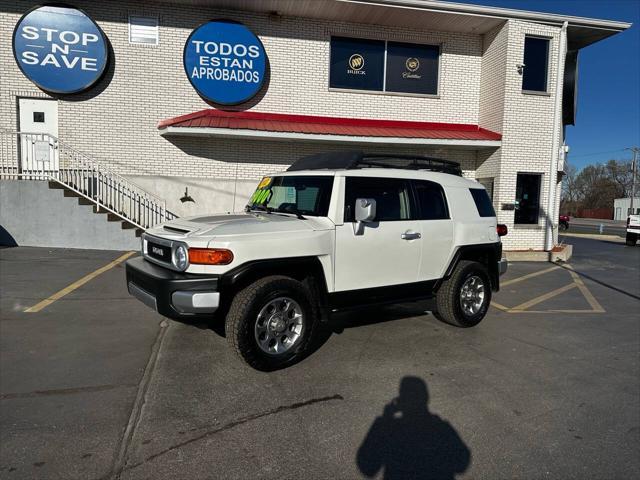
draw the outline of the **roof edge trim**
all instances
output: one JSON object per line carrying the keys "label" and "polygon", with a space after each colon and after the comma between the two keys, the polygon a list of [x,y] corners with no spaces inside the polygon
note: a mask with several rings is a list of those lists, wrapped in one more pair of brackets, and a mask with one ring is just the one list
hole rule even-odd
{"label": "roof edge trim", "polygon": [[488,6],[430,0],[336,0],[338,2],[399,8],[457,14],[463,14],[505,19],[518,19],[560,25],[566,21],[572,26],[578,26],[609,30],[617,32],[623,31],[631,27],[632,23],[611,20],[607,20],[548,13]]}

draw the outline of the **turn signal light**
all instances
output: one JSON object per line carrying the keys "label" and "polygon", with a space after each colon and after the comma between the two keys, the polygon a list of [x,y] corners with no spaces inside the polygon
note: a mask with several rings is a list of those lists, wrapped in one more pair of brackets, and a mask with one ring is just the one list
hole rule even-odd
{"label": "turn signal light", "polygon": [[497,227],[497,233],[499,237],[506,236],[508,233],[508,229],[506,225],[504,224],[498,224]]}
{"label": "turn signal light", "polygon": [[190,264],[220,265],[226,265],[232,262],[234,257],[232,251],[225,249],[190,248],[188,251]]}

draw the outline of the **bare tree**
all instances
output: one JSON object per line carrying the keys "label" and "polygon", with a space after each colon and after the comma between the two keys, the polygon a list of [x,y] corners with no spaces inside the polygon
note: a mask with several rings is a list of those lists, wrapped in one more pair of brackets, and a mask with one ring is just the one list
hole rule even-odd
{"label": "bare tree", "polygon": [[631,161],[627,160],[618,160],[610,159],[605,166],[608,176],[618,187],[618,198],[625,198],[631,195],[632,174],[631,169]]}

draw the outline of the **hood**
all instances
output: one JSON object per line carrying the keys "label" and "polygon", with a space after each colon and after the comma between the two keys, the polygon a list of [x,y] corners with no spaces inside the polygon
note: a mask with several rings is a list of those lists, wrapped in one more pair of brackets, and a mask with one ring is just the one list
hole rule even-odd
{"label": "hood", "polygon": [[266,233],[299,232],[330,229],[334,225],[327,217],[305,217],[305,219],[299,219],[294,215],[275,213],[249,212],[251,213],[231,213],[179,218],[148,230],[150,234],[173,239],[182,239],[200,237],[248,235]]}

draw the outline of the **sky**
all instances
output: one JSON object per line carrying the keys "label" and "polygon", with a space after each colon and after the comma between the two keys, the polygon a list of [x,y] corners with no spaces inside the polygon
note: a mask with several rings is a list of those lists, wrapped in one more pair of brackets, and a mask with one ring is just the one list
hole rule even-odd
{"label": "sky", "polygon": [[621,21],[633,23],[632,27],[626,31],[582,49],[579,55],[577,125],[567,127],[567,143],[571,149],[567,160],[579,169],[589,164],[605,162],[610,159],[631,159],[631,151],[624,151],[625,147],[640,146],[640,0],[464,0],[458,3],[475,4]]}

